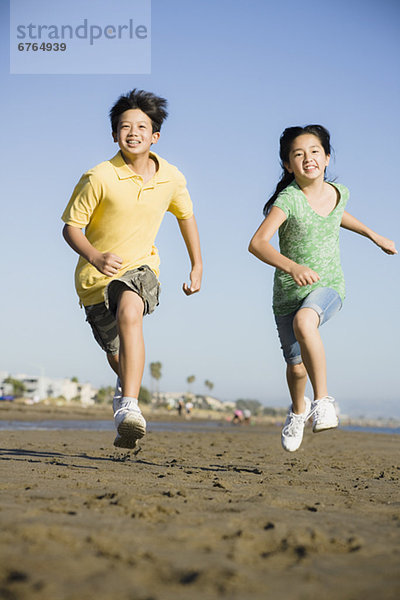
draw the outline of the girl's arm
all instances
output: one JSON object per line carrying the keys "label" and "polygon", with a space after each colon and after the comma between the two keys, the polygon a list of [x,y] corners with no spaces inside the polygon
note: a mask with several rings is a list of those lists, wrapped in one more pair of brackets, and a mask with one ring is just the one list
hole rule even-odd
{"label": "girl's arm", "polygon": [[304,286],[314,283],[320,279],[319,275],[315,271],[304,265],[300,265],[283,255],[270,244],[270,241],[276,232],[286,219],[284,211],[277,207],[273,206],[271,210],[252,238],[249,245],[249,251],[262,261],[289,274],[298,286]]}
{"label": "girl's arm", "polygon": [[181,233],[187,249],[191,263],[190,284],[190,288],[185,282],[182,289],[186,295],[190,295],[199,291],[201,286],[202,273],[203,269],[198,229],[194,215],[188,219],[177,219]]}
{"label": "girl's arm", "polygon": [[100,272],[109,277],[117,274],[122,265],[122,259],[116,255],[109,253],[102,253],[92,246],[80,228],[66,224],[63,229],[63,237],[72,249],[76,252],[96,268]]}
{"label": "girl's arm", "polygon": [[390,255],[397,254],[394,242],[378,234],[365,225],[353,216],[345,211],[342,217],[341,226],[346,229],[361,235],[368,238],[372,241],[385,252]]}

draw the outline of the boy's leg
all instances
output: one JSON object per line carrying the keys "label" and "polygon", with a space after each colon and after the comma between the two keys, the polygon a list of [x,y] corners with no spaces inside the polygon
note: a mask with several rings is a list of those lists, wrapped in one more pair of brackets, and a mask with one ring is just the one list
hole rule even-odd
{"label": "boy's leg", "polygon": [[[111,312],[104,302],[84,308],[96,340],[106,353],[109,364],[118,376],[121,374],[120,359],[121,351],[119,329],[121,330],[121,336],[125,343],[122,353],[123,357],[122,363],[128,366],[124,373],[127,384],[125,395],[129,394],[128,398],[123,396],[119,376],[113,402],[114,418],[118,434],[114,442],[115,446],[125,448],[134,448],[137,440],[146,433],[146,423],[137,404],[137,398],[143,372],[144,360],[144,349],[142,327],[142,321],[144,309],[144,302],[139,295],[124,285],[116,289],[115,311]],[[121,299],[121,309],[118,317],[116,313]]]}
{"label": "boy's leg", "polygon": [[126,272],[119,278],[110,282],[104,292],[105,304],[115,318],[118,337],[118,352],[112,357],[108,356],[109,363],[119,376],[113,404],[114,408],[114,420],[118,434],[114,442],[115,446],[123,448],[134,448],[138,439],[142,438],[146,432],[146,422],[141,413],[137,400],[139,393],[144,369],[145,353],[143,334],[143,316],[154,311],[159,302],[159,284],[157,278],[151,269],[146,264]]}
{"label": "boy's leg", "polygon": [[114,419],[118,434],[114,442],[115,447],[128,448],[135,448],[137,440],[143,437],[146,432],[146,422],[142,415],[137,401],[144,369],[144,345],[142,325],[143,320],[144,302],[137,293],[129,289],[125,289],[119,294],[116,317],[120,343],[118,360],[119,366],[119,377],[122,389],[114,397],[113,405],[114,409]]}
{"label": "boy's leg", "polygon": [[108,354],[107,352],[107,359],[112,370],[119,376],[119,355],[117,354]]}
{"label": "boy's leg", "polygon": [[122,393],[123,397],[138,398],[144,369],[145,357],[145,350],[143,334],[143,321],[144,303],[141,297],[129,288],[121,292],[118,303],[117,316],[117,321],[120,344],[119,356],[117,360],[119,364],[119,374],[122,386]]}
{"label": "boy's leg", "polygon": [[327,396],[327,378],[325,352],[321,337],[318,329],[320,318],[317,312],[311,308],[301,308],[296,314],[293,324],[295,334],[300,346],[302,358],[313,388],[315,400]]}

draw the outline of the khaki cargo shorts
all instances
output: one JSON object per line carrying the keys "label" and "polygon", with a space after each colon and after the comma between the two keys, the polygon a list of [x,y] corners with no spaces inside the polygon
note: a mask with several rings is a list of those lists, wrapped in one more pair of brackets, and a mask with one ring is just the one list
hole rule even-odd
{"label": "khaki cargo shorts", "polygon": [[160,286],[157,277],[147,264],[128,271],[118,279],[114,279],[110,282],[105,290],[104,295],[105,301],[97,304],[84,307],[86,314],[86,320],[90,325],[95,338],[103,350],[108,354],[114,355],[119,353],[119,338],[116,317],[118,302],[121,292],[126,289],[130,289],[139,295],[142,299],[144,303],[144,315],[152,313],[159,304]]}

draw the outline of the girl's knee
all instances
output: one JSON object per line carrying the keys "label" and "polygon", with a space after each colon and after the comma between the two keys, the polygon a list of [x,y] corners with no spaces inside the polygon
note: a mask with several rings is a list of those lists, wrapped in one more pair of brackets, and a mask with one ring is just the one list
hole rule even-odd
{"label": "girl's knee", "polygon": [[294,318],[293,323],[293,329],[297,340],[300,341],[305,338],[309,335],[314,333],[318,329],[319,323],[319,316],[317,312],[312,309],[308,308],[303,308],[298,311]]}
{"label": "girl's knee", "polygon": [[288,364],[287,367],[288,373],[291,378],[300,379],[304,379],[302,378],[307,377],[307,373],[304,365],[301,361],[301,363],[295,364]]}

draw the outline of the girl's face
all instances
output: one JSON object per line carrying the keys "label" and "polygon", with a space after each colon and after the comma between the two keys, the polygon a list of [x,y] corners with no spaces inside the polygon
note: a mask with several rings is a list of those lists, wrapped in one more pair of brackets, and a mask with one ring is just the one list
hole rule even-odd
{"label": "girl's face", "polygon": [[330,155],[326,155],[324,150],[318,137],[312,134],[302,134],[293,141],[289,156],[289,161],[285,163],[285,167],[289,172],[294,174],[296,181],[306,183],[320,179],[324,179],[325,170],[329,163]]}

